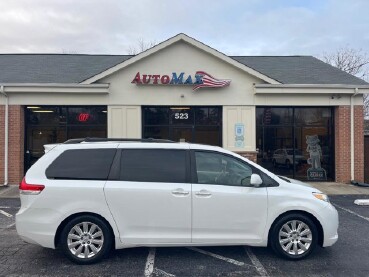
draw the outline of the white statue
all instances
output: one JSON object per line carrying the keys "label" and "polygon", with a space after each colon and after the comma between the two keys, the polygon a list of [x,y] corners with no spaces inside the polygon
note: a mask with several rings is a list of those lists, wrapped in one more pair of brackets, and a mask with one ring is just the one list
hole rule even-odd
{"label": "white statue", "polygon": [[308,164],[311,164],[311,168],[316,169],[320,169],[321,167],[321,162],[322,152],[321,148],[319,144],[320,141],[317,135],[307,135],[306,138],[307,147],[306,151],[309,152],[310,156],[310,157],[308,160]]}

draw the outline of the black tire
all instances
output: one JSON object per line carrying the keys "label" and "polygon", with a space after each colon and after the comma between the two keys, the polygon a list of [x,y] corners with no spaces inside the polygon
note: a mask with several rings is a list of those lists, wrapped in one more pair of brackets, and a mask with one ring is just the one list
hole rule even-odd
{"label": "black tire", "polygon": [[285,162],[286,167],[289,168],[291,167],[291,164],[289,160],[287,159]]}
{"label": "black tire", "polygon": [[[61,233],[59,246],[68,259],[77,264],[90,264],[98,262],[108,254],[112,247],[113,235],[107,223],[98,217],[90,215],[83,215],[72,219],[65,225]],[[76,229],[72,229],[81,223],[81,226],[78,226],[82,232],[80,235]],[[68,246],[68,239],[70,244],[76,244],[76,248],[74,247],[70,249]],[[88,257],[78,257],[87,253],[88,253],[94,256]],[[86,230],[83,230],[84,226],[83,223],[87,224]],[[80,246],[82,248],[79,255],[78,252]],[[95,254],[92,249],[94,246]],[[83,232],[87,230],[91,230],[88,232]],[[80,240],[76,238],[80,236]],[[68,238],[69,234],[72,237]]]}
{"label": "black tire", "polygon": [[274,168],[278,167],[277,166],[277,163],[275,159],[273,159],[272,162]]}
{"label": "black tire", "polygon": [[[281,217],[272,227],[269,238],[269,243],[274,252],[281,257],[286,259],[293,260],[299,260],[304,258],[308,256],[313,252],[317,245],[318,241],[318,232],[317,228],[315,224],[309,217],[302,214],[296,213],[292,213]],[[281,244],[279,235],[280,231],[287,231],[282,227],[286,224],[291,223],[296,220],[296,223],[301,222],[307,226],[311,233],[311,239],[310,246],[306,247],[308,245],[306,241],[310,238],[303,236],[304,241],[299,239],[299,235],[295,234],[290,236],[292,237],[282,236],[286,238],[281,240],[282,241],[287,240],[285,246],[285,250]],[[296,248],[300,248],[297,254],[291,254],[290,251],[295,252],[295,245],[296,243]],[[306,251],[302,249],[300,243],[308,249]],[[302,235],[306,229],[305,228],[300,230]],[[287,251],[289,243],[293,243]],[[293,228],[290,229],[293,230]]]}

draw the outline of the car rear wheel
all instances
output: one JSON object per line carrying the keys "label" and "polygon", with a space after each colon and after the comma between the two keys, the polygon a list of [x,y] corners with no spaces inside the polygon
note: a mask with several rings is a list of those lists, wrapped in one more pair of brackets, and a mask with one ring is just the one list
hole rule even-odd
{"label": "car rear wheel", "polygon": [[285,166],[288,168],[292,167],[291,166],[291,164],[288,158],[285,162]]}
{"label": "car rear wheel", "polygon": [[316,246],[318,241],[318,232],[315,223],[308,217],[302,214],[296,214],[289,214],[280,218],[272,228],[270,238],[270,244],[273,250],[281,257],[292,260],[298,260],[306,257],[312,253]]}
{"label": "car rear wheel", "polygon": [[80,264],[91,264],[99,261],[110,251],[112,244],[112,237],[111,232],[108,226],[104,221],[97,217],[89,215],[79,216],[73,219],[66,224],[62,231],[60,239],[60,245],[63,252],[71,261]]}
{"label": "car rear wheel", "polygon": [[272,162],[274,168],[277,167],[277,163],[275,159],[273,159]]}

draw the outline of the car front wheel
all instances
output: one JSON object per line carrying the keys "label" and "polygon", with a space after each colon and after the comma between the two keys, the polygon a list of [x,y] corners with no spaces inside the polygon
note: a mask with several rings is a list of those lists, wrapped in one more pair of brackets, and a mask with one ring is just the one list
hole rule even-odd
{"label": "car front wheel", "polygon": [[315,223],[308,217],[302,214],[296,214],[289,214],[284,216],[278,220],[271,230],[270,243],[273,250],[279,255],[284,258],[294,260],[298,260],[306,257],[312,253],[316,246],[318,241],[318,232]]}
{"label": "car front wheel", "polygon": [[91,264],[99,261],[110,251],[112,244],[112,237],[111,232],[107,224],[101,219],[97,217],[89,215],[78,216],[67,223],[63,229],[60,238],[60,246],[65,255],[72,261],[79,264]]}

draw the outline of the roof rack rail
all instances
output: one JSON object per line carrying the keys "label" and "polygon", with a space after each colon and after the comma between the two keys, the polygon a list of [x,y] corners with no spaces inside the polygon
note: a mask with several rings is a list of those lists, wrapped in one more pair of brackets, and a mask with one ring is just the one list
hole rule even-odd
{"label": "roof rack rail", "polygon": [[64,142],[64,144],[75,144],[83,142],[110,142],[108,141],[117,142],[141,142],[160,143],[176,143],[175,141],[163,139],[145,138],[146,139],[128,138],[103,138],[91,137],[88,137],[84,138],[70,139]]}

